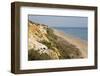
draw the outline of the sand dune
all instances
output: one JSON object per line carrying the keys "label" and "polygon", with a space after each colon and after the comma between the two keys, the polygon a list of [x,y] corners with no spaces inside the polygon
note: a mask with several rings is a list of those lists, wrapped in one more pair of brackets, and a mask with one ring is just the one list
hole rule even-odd
{"label": "sand dune", "polygon": [[58,31],[55,29],[54,30],[55,35],[59,36],[60,37],[61,37],[66,40],[70,43],[74,45],[81,51],[82,55],[82,57],[87,58],[88,52],[87,50],[88,50],[87,47],[88,49],[88,45],[87,42],[78,38],[76,38],[67,34],[62,33],[64,32]]}

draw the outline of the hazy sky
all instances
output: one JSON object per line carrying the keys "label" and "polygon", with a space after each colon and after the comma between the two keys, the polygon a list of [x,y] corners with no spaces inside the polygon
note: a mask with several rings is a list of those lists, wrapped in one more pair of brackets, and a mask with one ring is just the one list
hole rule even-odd
{"label": "hazy sky", "polygon": [[28,18],[30,20],[34,22],[35,22],[48,25],[50,27],[87,27],[88,22],[88,18],[86,17],[81,17],[67,16],[52,16],[38,15],[29,15]]}

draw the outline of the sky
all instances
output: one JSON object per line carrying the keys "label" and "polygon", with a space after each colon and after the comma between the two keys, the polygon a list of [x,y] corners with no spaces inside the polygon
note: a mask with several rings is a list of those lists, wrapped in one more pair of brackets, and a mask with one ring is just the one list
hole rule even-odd
{"label": "sky", "polygon": [[47,15],[49,16],[45,15],[30,15],[29,14],[28,19],[34,22],[44,24],[49,26],[50,27],[87,27],[88,23],[88,18],[86,17],[82,17],[68,16],[53,16]]}

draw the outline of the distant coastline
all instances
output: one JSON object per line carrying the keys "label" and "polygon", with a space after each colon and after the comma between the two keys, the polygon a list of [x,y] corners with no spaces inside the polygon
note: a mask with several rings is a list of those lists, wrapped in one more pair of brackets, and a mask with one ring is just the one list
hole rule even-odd
{"label": "distant coastline", "polygon": [[65,34],[69,34],[70,35],[78,38],[82,40],[88,41],[88,28],[86,27],[51,27],[54,29],[59,30],[65,33]]}

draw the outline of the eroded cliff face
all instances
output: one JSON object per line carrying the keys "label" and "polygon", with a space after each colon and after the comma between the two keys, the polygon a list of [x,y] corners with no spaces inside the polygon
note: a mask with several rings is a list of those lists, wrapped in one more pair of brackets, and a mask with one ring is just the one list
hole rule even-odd
{"label": "eroded cliff face", "polygon": [[[32,21],[29,21],[28,26],[29,30],[28,28],[28,50],[30,55],[29,56],[31,55],[32,57],[32,52],[34,52],[34,51],[38,53],[40,56],[40,58],[42,54],[46,54],[50,59],[59,59],[59,55],[60,55],[56,48],[54,49],[56,50],[53,50],[49,48],[48,47],[48,46],[42,43],[44,41],[48,43],[50,42],[50,41],[47,36],[48,35],[47,31],[48,27],[45,25],[43,25],[31,22]],[[34,59],[34,56],[33,57]]]}
{"label": "eroded cliff face", "polygon": [[80,53],[78,48],[77,48],[73,45],[69,43],[62,38],[57,36],[53,33],[53,30],[46,25],[42,24],[40,24],[29,21],[28,24],[28,59],[31,60],[41,60],[56,59],[60,59],[75,58],[79,58],[81,57],[81,53]]}

